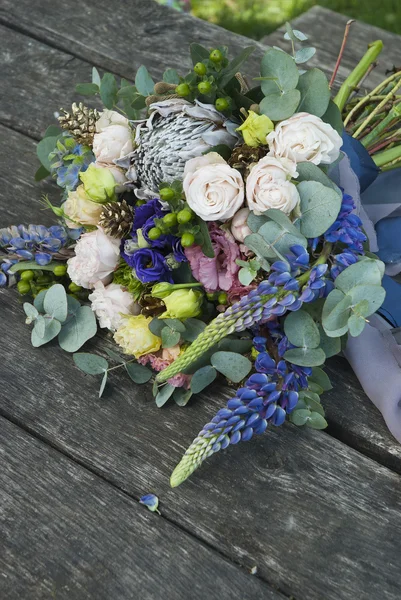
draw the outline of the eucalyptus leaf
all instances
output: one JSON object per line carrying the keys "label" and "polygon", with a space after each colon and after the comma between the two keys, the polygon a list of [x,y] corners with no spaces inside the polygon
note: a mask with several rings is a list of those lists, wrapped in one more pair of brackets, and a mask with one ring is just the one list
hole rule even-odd
{"label": "eucalyptus leaf", "polygon": [[348,324],[349,334],[353,337],[357,337],[361,334],[364,329],[366,325],[366,321],[363,317],[353,314],[349,317]]}
{"label": "eucalyptus leaf", "polygon": [[134,382],[138,384],[142,384],[146,383],[151,379],[152,375],[152,371],[146,367],[136,362],[126,363],[125,368],[129,376]]}
{"label": "eucalyptus leaf", "polygon": [[[331,94],[326,76],[320,69],[312,68],[300,76],[297,88],[301,94],[301,98],[300,103],[297,109],[297,112],[306,112],[321,117],[324,115],[327,110],[329,103]],[[305,52],[308,50],[314,50],[316,49],[305,48],[298,52]]]}
{"label": "eucalyptus leaf", "polygon": [[105,107],[112,110],[117,101],[118,88],[116,80],[114,76],[110,73],[105,73],[102,78],[100,88],[100,93],[101,99]]}
{"label": "eucalyptus leaf", "polygon": [[243,286],[247,286],[254,280],[258,273],[257,271],[253,270],[248,267],[242,267],[238,272],[238,278],[240,282]]}
{"label": "eucalyptus leaf", "polygon": [[266,258],[276,258],[277,253],[271,245],[265,241],[265,239],[258,233],[254,233],[245,237],[244,242],[247,248],[254,252],[261,262],[261,266],[266,270],[270,270],[270,264],[266,262]]}
{"label": "eucalyptus leaf", "polygon": [[108,369],[109,365],[107,360],[101,356],[89,353],[73,353],[73,360],[76,366],[82,371],[87,374],[91,375],[95,375],[104,373]]}
{"label": "eucalyptus leaf", "polygon": [[257,233],[260,227],[269,220],[265,215],[257,215],[252,211],[250,211],[248,216],[247,219],[247,224],[251,230],[252,232]]}
{"label": "eucalyptus leaf", "polygon": [[262,77],[261,88],[265,96],[279,92],[287,92],[294,89],[297,85],[299,77],[298,70],[292,57],[286,53],[275,49],[269,49],[262,58],[261,65],[261,75]]}
{"label": "eucalyptus leaf", "polygon": [[50,175],[50,171],[43,166],[42,164],[37,170],[35,173],[34,178],[36,182],[42,181],[42,180],[46,178]]}
{"label": "eucalyptus leaf", "polygon": [[311,316],[306,311],[301,310],[288,314],[284,322],[284,331],[290,343],[298,347],[317,348],[319,347],[320,340],[320,336],[318,327]]}
{"label": "eucalyptus leaf", "polygon": [[186,327],[185,326],[180,320],[175,318],[170,318],[172,319],[164,319],[164,323],[174,331],[181,333],[185,332]]}
{"label": "eucalyptus leaf", "polygon": [[296,111],[301,99],[301,92],[297,89],[291,89],[285,92],[272,92],[263,99],[260,104],[260,109],[261,113],[267,116],[274,121],[278,121],[290,118]]}
{"label": "eucalyptus leaf", "polygon": [[252,367],[251,361],[247,358],[234,352],[219,351],[213,354],[211,358],[211,364],[218,371],[235,383],[239,382],[248,374]]}
{"label": "eucalyptus leaf", "polygon": [[62,323],[67,319],[68,306],[67,301],[67,295],[64,286],[60,284],[55,284],[48,289],[46,294],[44,298],[43,306],[46,313],[56,319]]}
{"label": "eucalyptus leaf", "polygon": [[244,354],[251,351],[253,344],[252,339],[236,339],[232,337],[227,337],[217,343],[217,348],[218,350],[234,352],[240,354]]}
{"label": "eucalyptus leaf", "polygon": [[314,56],[316,52],[316,48],[312,47],[304,47],[296,51],[295,56],[295,60],[296,64],[301,64],[305,63],[309,60]]}
{"label": "eucalyptus leaf", "polygon": [[324,330],[321,324],[319,324],[320,339],[320,343],[319,345],[325,353],[327,359],[338,354],[341,352],[341,341],[340,337],[329,337]]}
{"label": "eucalyptus leaf", "polygon": [[313,411],[310,416],[308,420],[306,422],[306,426],[311,428],[320,430],[326,428],[328,424],[324,417],[322,415],[315,411]]}
{"label": "eucalyptus leaf", "polygon": [[267,221],[259,230],[257,235],[262,236],[263,240],[268,244],[270,249],[266,256],[268,258],[283,257],[285,254],[290,252],[290,248],[294,245],[300,245],[306,248],[307,244],[307,241],[305,237],[291,225],[291,229],[289,230],[282,225],[274,221]]}
{"label": "eucalyptus leaf", "polygon": [[208,365],[196,371],[192,377],[190,387],[193,393],[195,394],[199,393],[209,385],[216,379],[217,375],[216,369],[209,365]]}
{"label": "eucalyptus leaf", "polygon": [[171,84],[179,84],[179,76],[177,70],[172,68],[169,68],[164,71],[163,76],[163,81],[164,81]]}
{"label": "eucalyptus leaf", "polygon": [[150,95],[154,93],[154,82],[144,65],[139,67],[139,68],[136,74],[135,81],[135,85],[138,91],[141,95],[146,96]]}
{"label": "eucalyptus leaf", "polygon": [[362,301],[366,300],[368,304],[368,308],[365,316],[369,316],[378,310],[381,306],[384,301],[386,293],[385,289],[379,285],[357,285],[350,290],[347,295],[351,298],[353,305],[358,305]]}
{"label": "eucalyptus leaf", "polygon": [[365,284],[380,285],[383,273],[384,263],[378,260],[369,258],[365,258],[350,266],[345,269],[338,276],[335,281],[336,287],[346,293],[356,286],[360,285],[361,283]]}
{"label": "eucalyptus leaf", "polygon": [[100,88],[101,82],[101,78],[97,69],[95,68],[97,67],[93,67],[92,70],[92,84],[97,85],[99,89]]}
{"label": "eucalyptus leaf", "polygon": [[310,417],[311,413],[310,409],[306,408],[302,409],[297,409],[292,412],[290,416],[290,420],[294,425],[301,426],[305,425],[307,421]]}
{"label": "eucalyptus leaf", "polygon": [[181,407],[186,405],[194,393],[189,388],[188,390],[182,387],[180,388],[175,388],[172,397],[176,404]]}
{"label": "eucalyptus leaf", "polygon": [[172,395],[174,391],[176,388],[172,385],[168,383],[166,383],[160,389],[156,396],[155,401],[158,408],[162,407],[168,400]]}
{"label": "eucalyptus leaf", "polygon": [[93,96],[99,93],[99,85],[95,83],[80,83],[76,84],[75,89],[76,93],[87,96]]}
{"label": "eucalyptus leaf", "polygon": [[320,366],[325,363],[326,357],[324,351],[320,348],[313,349],[309,348],[294,348],[286,351],[284,355],[285,360],[291,363],[299,366],[308,367]]}
{"label": "eucalyptus leaf", "polygon": [[48,290],[42,290],[34,299],[34,306],[38,311],[39,312],[43,313],[44,311],[44,299],[46,295],[47,291]]}
{"label": "eucalyptus leaf", "polygon": [[335,221],[339,213],[341,206],[341,199],[335,190],[327,187],[318,182],[312,181],[304,181],[298,184],[297,189],[300,196],[300,206],[301,214],[300,225],[301,233],[308,238],[313,238],[322,235]]}
{"label": "eucalyptus leaf", "polygon": [[119,355],[119,354],[108,348],[105,348],[104,350],[110,358],[116,362],[120,363],[124,363],[125,361],[125,359]]}
{"label": "eucalyptus leaf", "polygon": [[321,168],[314,164],[310,162],[305,161],[297,164],[297,169],[298,173],[297,182],[309,181],[313,181],[318,182],[327,187],[330,187],[337,192],[342,201],[342,192],[332,180],[325,174]]}
{"label": "eucalyptus leaf", "polygon": [[99,390],[98,397],[101,398],[104,392],[108,377],[108,373],[109,372],[105,371],[103,376]]}
{"label": "eucalyptus leaf", "polygon": [[348,331],[348,321],[351,311],[352,299],[341,291],[336,289],[335,289],[330,292],[325,301],[322,314],[322,325],[326,334],[330,337],[339,337]]}
{"label": "eucalyptus leaf", "polygon": [[38,317],[39,313],[35,306],[27,302],[26,301],[23,305],[23,309],[27,317],[32,321],[36,319]]}
{"label": "eucalyptus leaf", "polygon": [[[284,39],[288,40],[292,39],[294,41],[304,41],[308,40],[308,36],[305,35],[305,34],[298,30],[294,29],[292,29],[289,23],[286,23],[286,32],[284,35]],[[291,34],[290,32],[291,29]]]}
{"label": "eucalyptus leaf", "polygon": [[161,333],[162,345],[163,348],[169,348],[175,346],[180,340],[180,333],[171,329],[167,326],[166,326],[162,329]]}
{"label": "eucalyptus leaf", "polygon": [[193,342],[204,329],[205,329],[206,325],[203,321],[195,318],[188,318],[185,322],[185,332],[182,333],[182,338],[186,341]]}
{"label": "eucalyptus leaf", "polygon": [[38,333],[35,326],[31,333],[31,342],[34,347],[39,347],[47,343],[56,337],[59,333],[61,329],[61,323],[54,319],[47,321],[46,324],[45,331],[43,336],[39,337]]}
{"label": "eucalyptus leaf", "polygon": [[64,324],[59,334],[58,340],[62,349],[68,352],[76,352],[82,345],[96,334],[97,328],[96,319],[94,313],[89,306],[80,306],[80,307],[67,323]]}
{"label": "eucalyptus leaf", "polygon": [[320,367],[312,367],[312,374],[309,378],[309,381],[317,383],[324,391],[328,391],[332,389],[332,385],[328,376]]}
{"label": "eucalyptus leaf", "polygon": [[330,100],[326,111],[322,117],[321,117],[323,121],[329,124],[341,135],[343,134],[344,128],[341,112],[336,104],[331,100]]}
{"label": "eucalyptus leaf", "polygon": [[44,316],[40,315],[38,315],[35,321],[34,327],[35,331],[35,332],[39,338],[43,338],[45,336],[46,328],[46,322]]}
{"label": "eucalyptus leaf", "polygon": [[157,337],[161,337],[161,333],[164,327],[166,326],[164,320],[156,317],[152,319],[148,325],[149,330]]}
{"label": "eucalyptus leaf", "polygon": [[42,139],[37,145],[36,149],[38,157],[42,165],[47,171],[51,172],[51,166],[49,158],[49,154],[55,149],[58,138],[58,136],[49,136]]}

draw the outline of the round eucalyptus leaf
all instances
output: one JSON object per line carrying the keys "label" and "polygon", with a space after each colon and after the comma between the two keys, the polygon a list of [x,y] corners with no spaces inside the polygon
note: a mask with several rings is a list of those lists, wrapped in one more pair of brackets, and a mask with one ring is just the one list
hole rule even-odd
{"label": "round eucalyptus leaf", "polygon": [[[329,104],[331,94],[326,76],[322,71],[316,68],[312,68],[300,76],[297,88],[301,94],[301,99],[296,112],[306,112],[321,117],[325,114]],[[310,48],[305,48],[300,51],[315,50]]]}
{"label": "round eucalyptus leaf", "polygon": [[104,358],[100,356],[94,354],[88,353],[75,353],[73,356],[73,360],[76,366],[82,371],[87,374],[91,375],[95,375],[104,373],[108,368],[108,361]]}
{"label": "round eucalyptus leaf", "polygon": [[366,320],[362,317],[354,314],[349,317],[348,324],[349,332],[352,337],[357,337],[361,334],[364,329],[366,325]]}
{"label": "round eucalyptus leaf", "polygon": [[180,340],[180,333],[171,329],[167,326],[166,326],[162,329],[161,333],[162,345],[163,348],[169,348],[175,346]]}
{"label": "round eucalyptus leaf", "polygon": [[341,206],[341,198],[336,191],[317,182],[313,181],[304,181],[298,184],[297,189],[300,196],[300,206],[301,214],[300,225],[301,233],[308,238],[313,238],[322,235],[335,221],[339,213]]}
{"label": "round eucalyptus leaf", "polygon": [[46,328],[46,321],[44,316],[42,315],[38,315],[35,321],[35,332],[38,336],[39,338],[43,338],[45,334]]}
{"label": "round eucalyptus leaf", "polygon": [[199,393],[209,385],[216,379],[217,375],[216,369],[209,365],[208,365],[195,372],[191,380],[191,384],[190,386],[193,393],[195,394]]}
{"label": "round eucalyptus leaf", "polygon": [[330,337],[339,337],[348,331],[348,321],[351,311],[352,299],[339,290],[333,289],[327,297],[323,307],[322,318],[322,325],[326,334]]}
{"label": "round eucalyptus leaf", "polygon": [[351,299],[353,305],[358,305],[363,301],[367,301],[368,305],[367,311],[365,312],[365,316],[369,316],[378,310],[384,301],[386,294],[385,289],[379,285],[358,285],[352,288],[347,294]]}
{"label": "round eucalyptus leaf", "polygon": [[195,318],[189,318],[185,320],[185,332],[182,333],[182,338],[186,341],[193,342],[204,329],[205,329],[206,325],[203,321]]}
{"label": "round eucalyptus leaf", "polygon": [[312,374],[309,378],[309,382],[310,381],[317,383],[324,391],[328,391],[333,388],[332,387],[330,380],[327,374],[319,367],[313,367],[312,372]]}
{"label": "round eucalyptus leaf", "polygon": [[37,312],[43,313],[44,311],[44,305],[43,307],[45,297],[47,292],[47,290],[41,290],[37,295],[34,300],[34,307],[39,311]]}
{"label": "round eucalyptus leaf", "polygon": [[286,92],[278,92],[267,94],[260,104],[260,111],[274,121],[280,121],[291,117],[296,111],[301,98],[301,94],[299,90],[295,89],[291,89]]}
{"label": "round eucalyptus leaf", "polygon": [[250,212],[247,219],[247,223],[252,232],[257,233],[259,229],[264,223],[268,221],[267,217],[263,215],[257,215],[252,211],[250,211]]}
{"label": "round eucalyptus leaf", "polygon": [[[245,237],[244,242],[245,245],[257,255],[260,259],[264,259],[268,258],[272,259],[276,258],[276,253],[274,249],[265,240],[259,233],[254,233]],[[266,226],[269,223],[265,223]]]}
{"label": "round eucalyptus leaf", "polygon": [[156,396],[155,401],[158,408],[162,407],[168,400],[171,397],[173,393],[176,388],[172,385],[168,383],[165,383],[159,390],[159,391]]}
{"label": "round eucalyptus leaf", "polygon": [[384,263],[375,259],[365,258],[348,267],[337,276],[335,283],[336,287],[346,293],[356,286],[360,285],[361,283],[365,284],[380,285],[384,270]]}
{"label": "round eucalyptus leaf", "polygon": [[306,408],[302,409],[297,409],[292,412],[290,416],[290,420],[294,425],[301,426],[305,425],[308,419],[310,418],[311,412],[309,408]]}
{"label": "round eucalyptus leaf", "polygon": [[98,397],[101,398],[104,392],[108,377],[108,373],[109,372],[105,371],[102,379],[98,394]]}
{"label": "round eucalyptus leaf", "polygon": [[97,325],[94,313],[89,306],[80,306],[79,310],[74,314],[68,322],[64,324],[59,334],[58,340],[62,349],[68,352],[76,352],[87,341],[93,337],[97,331]]}
{"label": "round eucalyptus leaf", "polygon": [[311,428],[320,430],[326,428],[328,424],[327,423],[327,422],[323,416],[317,412],[313,411],[310,416],[308,420],[306,422],[306,426],[310,427]]}
{"label": "round eucalyptus leaf", "polygon": [[39,313],[35,306],[27,302],[26,301],[23,305],[23,309],[27,317],[32,321],[36,319],[38,317]]}
{"label": "round eucalyptus leaf", "polygon": [[149,330],[155,335],[159,337],[161,336],[162,329],[166,326],[165,325],[164,320],[156,317],[152,319],[148,325]]}
{"label": "round eucalyptus leaf", "polygon": [[187,389],[180,387],[182,388],[175,388],[172,397],[176,404],[181,407],[186,405],[190,399],[194,393],[190,390],[192,389]]}
{"label": "round eucalyptus leaf", "polygon": [[308,367],[319,366],[324,364],[326,357],[324,351],[320,348],[313,349],[307,348],[295,348],[286,351],[284,355],[284,359],[293,364],[300,366]]}
{"label": "round eucalyptus leaf", "polygon": [[60,284],[55,284],[49,288],[44,298],[43,306],[46,313],[56,319],[62,323],[67,319],[68,308],[67,299],[67,295],[64,286]]}
{"label": "round eucalyptus leaf", "polygon": [[212,366],[230,380],[236,383],[240,382],[243,378],[247,376],[252,367],[251,361],[246,357],[234,352],[218,351],[212,355],[211,360]]}
{"label": "round eucalyptus leaf", "polygon": [[317,348],[319,347],[320,339],[319,329],[310,315],[306,311],[301,310],[288,314],[284,321],[284,331],[290,343],[298,347]]}
{"label": "round eucalyptus leaf", "polygon": [[[301,64],[305,63],[309,60],[314,56],[316,52],[316,48],[312,47],[304,47],[295,52],[295,60],[296,64]],[[299,89],[299,85],[298,83],[298,87]]]}
{"label": "round eucalyptus leaf", "polygon": [[261,65],[261,75],[263,79],[261,82],[261,88],[265,96],[280,91],[287,92],[294,89],[297,85],[299,78],[298,70],[293,58],[288,54],[280,50],[273,49],[269,49],[262,58]]}
{"label": "round eucalyptus leaf", "polygon": [[306,238],[298,231],[295,228],[288,230],[280,224],[271,220],[262,225],[257,235],[262,236],[264,242],[268,244],[270,248],[269,253],[269,258],[276,258],[276,256],[283,257],[285,254],[290,252],[291,245],[301,245],[306,248],[307,244]]}
{"label": "round eucalyptus leaf", "polygon": [[329,337],[324,330],[321,324],[319,324],[320,339],[320,343],[319,345],[325,353],[327,359],[338,354],[341,352],[341,341],[340,337]]}
{"label": "round eucalyptus leaf", "polygon": [[[61,323],[54,319],[46,319],[46,323],[44,335],[40,337],[36,331],[36,327],[32,330],[31,337],[31,342],[34,347],[39,347],[47,343],[56,337],[59,333],[61,329]],[[41,329],[38,333],[42,333]]]}
{"label": "round eucalyptus leaf", "polygon": [[313,181],[318,182],[327,187],[330,187],[336,191],[342,200],[342,192],[338,187],[324,172],[320,167],[310,162],[302,162],[297,164],[297,171],[298,173],[297,182],[308,181]]}
{"label": "round eucalyptus leaf", "polygon": [[257,274],[257,271],[244,267],[238,271],[238,278],[240,282],[243,286],[247,286],[253,281]]}
{"label": "round eucalyptus leaf", "polygon": [[151,379],[152,375],[152,371],[146,367],[138,363],[132,362],[134,363],[126,363],[125,368],[129,376],[134,382],[138,384],[142,384],[146,383]]}

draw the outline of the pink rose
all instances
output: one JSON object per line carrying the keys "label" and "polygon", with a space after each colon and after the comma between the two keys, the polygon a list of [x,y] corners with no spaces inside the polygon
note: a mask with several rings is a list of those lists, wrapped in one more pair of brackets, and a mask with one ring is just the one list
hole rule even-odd
{"label": "pink rose", "polygon": [[233,286],[238,284],[238,279],[237,275],[239,268],[235,261],[241,257],[240,251],[238,246],[230,232],[224,231],[215,224],[209,226],[210,235],[215,255],[214,258],[209,258],[204,255],[200,246],[193,246],[185,249],[186,256],[190,263],[191,269],[195,279],[202,283],[207,291],[212,292],[218,290],[229,291]]}

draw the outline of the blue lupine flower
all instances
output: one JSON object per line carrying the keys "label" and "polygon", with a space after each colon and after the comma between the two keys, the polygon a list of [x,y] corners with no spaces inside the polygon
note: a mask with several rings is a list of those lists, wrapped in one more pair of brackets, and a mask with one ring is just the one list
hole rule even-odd
{"label": "blue lupine flower", "polygon": [[159,500],[157,496],[153,494],[146,494],[139,499],[139,503],[143,504],[144,505],[152,512],[156,512],[160,515],[160,511],[158,510]]}

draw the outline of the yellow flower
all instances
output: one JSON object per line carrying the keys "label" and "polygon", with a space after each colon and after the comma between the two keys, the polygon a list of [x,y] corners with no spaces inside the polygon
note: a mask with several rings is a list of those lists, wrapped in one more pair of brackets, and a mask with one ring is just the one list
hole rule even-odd
{"label": "yellow flower", "polygon": [[253,111],[250,110],[247,118],[237,130],[237,131],[241,131],[246,144],[251,147],[257,147],[260,145],[264,145],[267,143],[266,138],[269,133],[274,130],[274,123],[265,115],[259,115]]}
{"label": "yellow flower", "polygon": [[80,177],[83,183],[84,187],[86,193],[93,202],[104,203],[115,200],[115,192],[116,182],[112,174],[110,169],[98,166],[94,163],[91,163],[86,171],[80,174]]}
{"label": "yellow flower", "polygon": [[150,331],[148,324],[152,321],[152,317],[146,317],[143,315],[134,316],[128,315],[124,315],[120,326],[114,335],[114,339],[117,343],[123,349],[124,353],[132,355],[138,358],[145,354],[157,352],[161,347],[161,339]]}
{"label": "yellow flower", "polygon": [[164,304],[166,305],[167,311],[160,315],[160,318],[172,318],[183,319],[191,317],[195,317],[201,314],[201,307],[203,299],[203,295],[199,290],[185,289],[177,289],[163,299]]}

